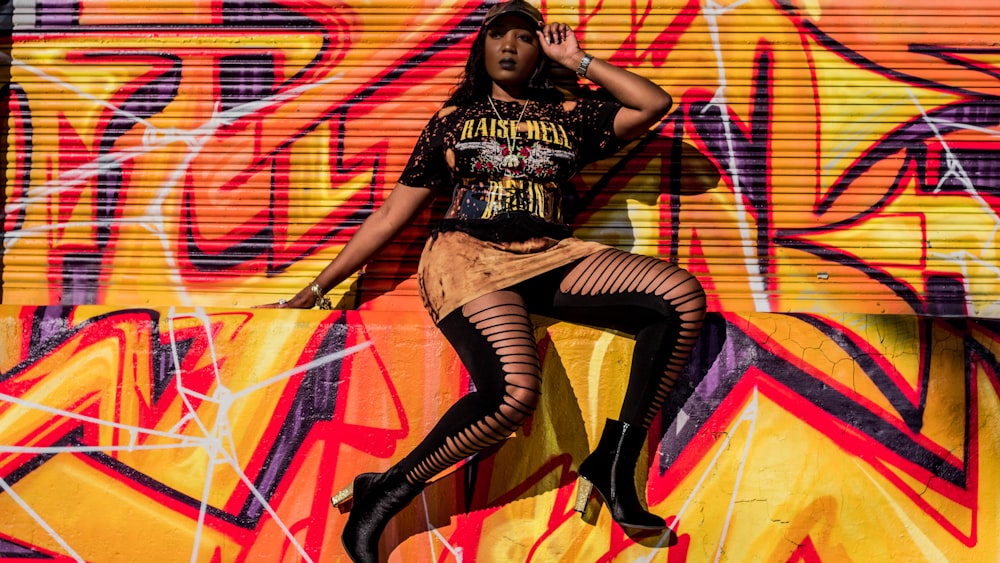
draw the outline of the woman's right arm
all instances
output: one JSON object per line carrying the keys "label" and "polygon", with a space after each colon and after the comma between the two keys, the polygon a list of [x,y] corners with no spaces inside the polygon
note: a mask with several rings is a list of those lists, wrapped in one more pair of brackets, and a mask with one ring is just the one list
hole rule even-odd
{"label": "woman's right arm", "polygon": [[[368,216],[341,251],[322,271],[315,280],[322,295],[360,269],[380,250],[399,234],[434,198],[435,192],[432,188],[412,187],[397,183],[387,198],[372,214]],[[312,308],[317,300],[310,284],[285,303],[264,305],[263,308]]]}

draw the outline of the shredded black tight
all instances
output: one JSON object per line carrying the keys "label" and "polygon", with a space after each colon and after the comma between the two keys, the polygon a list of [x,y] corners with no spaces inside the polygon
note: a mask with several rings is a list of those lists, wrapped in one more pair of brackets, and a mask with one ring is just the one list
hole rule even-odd
{"label": "shredded black tight", "polygon": [[438,326],[451,343],[469,372],[477,389],[462,398],[448,410],[425,440],[403,461],[410,483],[423,482],[468,456],[503,440],[517,430],[534,411],[540,399],[540,365],[532,326],[523,298],[514,291],[499,291],[472,301],[443,319]]}
{"label": "shredded black tight", "polygon": [[677,380],[699,335],[706,308],[704,292],[696,279],[680,267],[654,258],[608,248],[575,264],[506,290],[482,296],[446,316],[438,325],[469,371],[476,388],[453,405],[416,449],[399,463],[413,485],[427,480],[470,455],[498,443],[517,430],[534,411],[540,398],[540,364],[528,311],[564,320],[617,330],[634,335],[636,339],[627,389],[619,419],[648,429]]}
{"label": "shredded black tight", "polygon": [[705,294],[697,279],[680,267],[651,257],[633,254],[613,249],[608,249],[583,260],[568,271],[562,279],[552,303],[552,315],[556,318],[618,330],[635,335],[635,344],[629,381],[619,419],[648,429],[685,366],[700,332],[706,308]]}

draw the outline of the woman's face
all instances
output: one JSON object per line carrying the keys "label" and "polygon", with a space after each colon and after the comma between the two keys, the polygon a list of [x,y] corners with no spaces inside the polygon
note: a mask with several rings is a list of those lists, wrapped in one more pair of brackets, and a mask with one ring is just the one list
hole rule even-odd
{"label": "woman's face", "polygon": [[486,30],[485,47],[485,60],[486,70],[495,83],[504,86],[521,86],[526,85],[536,70],[541,54],[539,40],[535,31],[525,19],[514,15],[498,17]]}

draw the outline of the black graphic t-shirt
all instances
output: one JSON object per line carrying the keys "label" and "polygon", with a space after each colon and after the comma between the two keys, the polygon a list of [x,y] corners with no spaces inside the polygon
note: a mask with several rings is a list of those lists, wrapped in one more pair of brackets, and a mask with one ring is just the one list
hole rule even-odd
{"label": "black graphic t-shirt", "polygon": [[571,189],[570,179],[586,164],[611,156],[624,145],[613,133],[613,121],[621,106],[613,101],[586,99],[571,101],[530,101],[526,107],[519,103],[484,99],[470,105],[443,109],[431,119],[423,131],[399,180],[404,186],[452,189],[452,200],[440,230],[463,230],[481,239],[499,242],[519,241],[538,236],[565,238],[570,232],[564,221],[562,209],[564,190]]}

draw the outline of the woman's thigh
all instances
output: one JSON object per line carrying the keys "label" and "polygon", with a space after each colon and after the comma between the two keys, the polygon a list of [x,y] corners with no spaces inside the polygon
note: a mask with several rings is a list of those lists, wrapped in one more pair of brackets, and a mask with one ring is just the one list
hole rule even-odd
{"label": "woman's thigh", "polygon": [[630,253],[609,248],[564,267],[524,283],[517,288],[524,296],[532,312],[562,320],[615,330],[632,334],[651,323],[662,319],[700,321],[705,309],[705,297],[701,285],[690,273],[674,264],[652,257]]}
{"label": "woman's thigh", "polygon": [[[469,373],[477,390],[491,397],[505,396],[528,411],[535,409],[541,390],[541,371],[533,327],[524,298],[516,291],[500,290],[475,299],[449,314],[438,323],[438,327],[456,351]],[[513,419],[519,416],[517,412],[508,412]]]}

